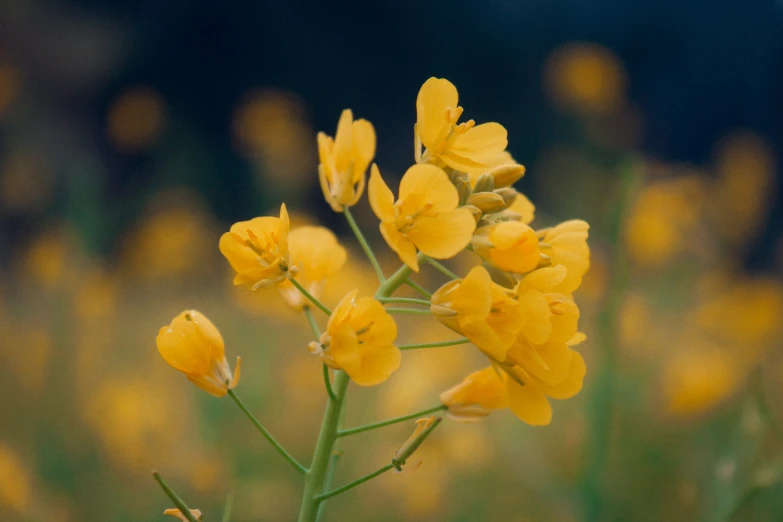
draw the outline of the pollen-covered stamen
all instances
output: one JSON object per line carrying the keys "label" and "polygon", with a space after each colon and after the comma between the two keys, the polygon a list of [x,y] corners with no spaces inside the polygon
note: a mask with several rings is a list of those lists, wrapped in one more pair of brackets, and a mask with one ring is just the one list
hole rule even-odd
{"label": "pollen-covered stamen", "polygon": [[453,135],[463,134],[475,126],[475,120],[471,119],[456,126],[454,129]]}
{"label": "pollen-covered stamen", "polygon": [[559,305],[563,304],[563,301],[559,300],[554,300],[550,302],[549,303],[549,307],[552,314],[555,315],[561,316],[565,314],[565,310],[561,307]]}

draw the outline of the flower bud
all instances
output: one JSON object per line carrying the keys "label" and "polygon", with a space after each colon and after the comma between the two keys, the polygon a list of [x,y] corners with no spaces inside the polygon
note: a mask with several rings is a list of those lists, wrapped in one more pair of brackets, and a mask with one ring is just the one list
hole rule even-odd
{"label": "flower bud", "polygon": [[523,177],[525,173],[525,167],[522,165],[512,163],[497,167],[488,173],[493,179],[494,183],[494,187],[498,188],[507,187],[511,185]]}
{"label": "flower bud", "polygon": [[485,192],[491,192],[495,187],[495,183],[493,178],[490,173],[486,173],[479,176],[473,188],[474,193]]}
{"label": "flower bud", "polygon": [[481,218],[482,216],[482,211],[477,207],[472,205],[465,205],[462,207],[468,209],[472,214],[477,223]]}
{"label": "flower bud", "polygon": [[395,454],[392,462],[397,469],[401,471],[401,467],[406,461],[416,450],[443,419],[441,416],[430,416],[432,417],[418,419],[416,422],[416,427],[411,435]]}
{"label": "flower bud", "polygon": [[502,196],[492,192],[478,192],[470,195],[467,199],[467,204],[472,205],[480,209],[484,213],[492,213],[503,209],[505,205],[505,202]]}
{"label": "flower bud", "polygon": [[501,196],[504,200],[504,204],[503,211],[512,205],[513,205],[516,200],[519,193],[515,189],[511,187],[505,187],[494,190],[494,193]]}

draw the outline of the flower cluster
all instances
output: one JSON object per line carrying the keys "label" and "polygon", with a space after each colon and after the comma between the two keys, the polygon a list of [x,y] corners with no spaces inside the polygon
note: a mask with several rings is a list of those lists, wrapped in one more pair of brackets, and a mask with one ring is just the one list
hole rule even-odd
{"label": "flower cluster", "polygon": [[[488,367],[468,375],[461,383],[441,394],[441,404],[422,413],[444,410],[455,420],[476,420],[494,410],[507,408],[529,425],[546,425],[552,420],[549,398],[566,399],[580,392],[586,364],[574,347],[586,338],[578,330],[579,310],[572,297],[589,266],[588,224],[577,219],[539,230],[531,227],[536,207],[512,186],[526,173],[507,151],[507,131],[498,123],[475,124],[474,119],[460,122],[463,112],[455,86],[445,79],[429,78],[421,88],[416,103],[417,122],[414,127],[415,163],[402,175],[396,197],[373,162],[376,144],[374,127],[364,119],[354,120],[351,110],[343,110],[334,139],[321,132],[318,137],[320,185],[331,209],[344,214],[379,277],[376,295],[359,297],[357,289],[347,293],[332,311],[320,301],[325,283],[340,270],[348,256],[335,235],[326,228],[307,226],[291,229],[285,204],[277,217],[258,217],[234,224],[220,239],[220,249],[235,272],[234,283],[256,290],[276,287],[287,305],[305,314],[315,337],[308,349],[322,361],[329,400],[315,455],[307,476],[300,520],[316,520],[319,503],[332,494],[322,490],[327,461],[338,434],[336,426],[349,379],[362,387],[382,384],[402,365],[402,350],[472,343],[486,356]],[[239,378],[239,364],[233,377],[226,362],[222,339],[216,328],[197,311],[185,311],[159,333],[157,346],[164,359],[203,389],[216,396],[230,395],[249,414],[232,390]],[[369,169],[368,200],[379,221],[380,234],[403,263],[397,272],[387,278],[349,210],[363,195]],[[393,314],[411,314],[438,321],[464,337],[458,340],[415,345],[396,345],[398,330]],[[442,419],[433,417],[419,426],[413,437],[379,473],[401,465]],[[408,279],[427,264],[447,275],[451,280],[431,293]],[[439,263],[465,251],[473,251],[476,265],[462,278]],[[255,421],[256,426],[295,468],[306,471]],[[406,282],[427,299],[392,296]],[[313,313],[317,309],[329,316],[322,334]],[[389,421],[347,431],[352,433],[389,425]],[[396,307],[404,302],[417,308]]]}

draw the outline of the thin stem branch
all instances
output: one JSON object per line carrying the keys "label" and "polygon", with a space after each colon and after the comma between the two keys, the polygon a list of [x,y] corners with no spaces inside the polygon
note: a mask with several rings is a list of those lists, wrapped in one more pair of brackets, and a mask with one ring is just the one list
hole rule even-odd
{"label": "thin stem branch", "polygon": [[388,464],[373,472],[350,483],[323,494],[317,496],[316,501],[320,503],[327,499],[340,494],[353,488],[378,476],[394,468],[394,464]]}
{"label": "thin stem branch", "polygon": [[234,493],[229,493],[227,497],[222,518],[222,522],[230,522],[231,512],[232,512]]}
{"label": "thin stem branch", "polygon": [[275,449],[301,474],[306,474],[308,470],[291,455],[283,447],[261,424],[232,390],[228,390],[228,394],[245,414],[250,421]]}
{"label": "thin stem branch", "polygon": [[431,348],[445,347],[458,345],[470,343],[471,341],[465,337],[461,339],[429,343],[407,344],[398,346],[398,349],[403,350],[409,350]]}
{"label": "thin stem branch", "polygon": [[408,278],[404,283],[421,294],[429,299],[432,297],[432,294],[424,288]]}
{"label": "thin stem branch", "polygon": [[309,306],[304,306],[303,311],[307,319],[309,325],[317,341],[321,335],[320,330],[314,317],[312,311]]}
{"label": "thin stem branch", "polygon": [[337,436],[342,437],[364,432],[410,420],[425,416],[425,415],[446,409],[447,407],[442,404],[419,412],[387,420],[354,428],[338,431]]}
{"label": "thin stem branch", "polygon": [[[394,274],[381,284],[376,292],[375,297],[377,299],[385,297],[390,297],[394,292],[398,288],[407,281],[409,276],[413,273],[413,270],[404,263]],[[425,260],[425,256],[420,251],[417,255],[418,262],[421,263]]]}
{"label": "thin stem branch", "polygon": [[157,471],[153,470],[152,474],[154,478],[158,483],[164,492],[179,510],[182,515],[190,522],[198,522],[196,518],[191,514],[190,509],[180,497],[170,488]]}
{"label": "thin stem branch", "polygon": [[387,312],[392,314],[409,315],[431,315],[430,309],[424,309],[402,308],[386,308]]}
{"label": "thin stem branch", "polygon": [[327,315],[331,315],[331,311],[325,306],[317,299],[308,292],[295,278],[291,278],[290,281],[306,298]]}
{"label": "thin stem branch", "polygon": [[331,400],[336,400],[337,398],[332,388],[330,374],[328,366],[325,364],[323,364],[323,376],[326,389],[329,396]]}
{"label": "thin stem branch", "polygon": [[380,265],[369,244],[365,238],[347,206],[343,208],[343,212],[350,226],[370,262],[373,267],[380,282],[382,283],[386,280]]}
{"label": "thin stem branch", "polygon": [[429,264],[448,277],[452,279],[461,279],[460,277],[451,271],[443,265],[437,261],[429,257],[425,256],[424,260]]}
{"label": "thin stem branch", "polygon": [[415,298],[393,297],[385,297],[378,300],[383,303],[410,304],[420,305],[429,307],[432,303],[428,300],[424,300]]}

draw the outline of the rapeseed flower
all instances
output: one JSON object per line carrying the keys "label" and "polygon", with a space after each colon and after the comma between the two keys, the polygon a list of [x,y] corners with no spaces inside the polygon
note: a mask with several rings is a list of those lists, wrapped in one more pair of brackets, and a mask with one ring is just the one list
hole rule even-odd
{"label": "rapeseed flower", "polygon": [[[297,281],[313,296],[320,300],[325,282],[337,272],[343,265],[347,258],[346,250],[340,245],[335,235],[326,227],[302,226],[291,231],[288,242],[291,262],[298,268]],[[308,302],[296,287],[290,281],[286,280],[276,286],[286,304],[296,310],[301,310]]]}
{"label": "rapeseed flower", "polygon": [[[438,166],[447,166],[461,172],[474,173],[483,173],[494,167],[508,162],[508,155],[504,153],[507,145],[507,132],[503,126],[493,122],[476,126],[474,119],[457,125],[464,108],[458,106],[458,93],[456,87],[447,80],[432,77],[422,85],[417,98],[417,122],[415,126],[415,153],[417,163],[430,162]],[[427,149],[422,153],[421,148],[422,144]]]}
{"label": "rapeseed flower", "polygon": [[468,245],[476,226],[476,221],[468,208],[459,208],[459,196],[457,190],[442,169],[431,165],[415,165],[408,169],[401,180],[398,200],[394,202],[394,195],[383,180],[377,166],[372,165],[368,193],[373,211],[380,220],[380,231],[388,244],[411,269],[418,272],[417,249],[426,255],[438,259],[446,259],[454,256]]}
{"label": "rapeseed flower", "polygon": [[259,217],[246,221],[235,223],[228,232],[220,237],[219,248],[237,274],[233,281],[235,285],[251,284],[253,290],[265,288],[281,282],[296,272],[295,268],[291,265],[288,241],[290,223],[285,204],[281,204],[280,217]]}
{"label": "rapeseed flower", "polygon": [[365,173],[375,154],[376,136],[372,124],[365,119],[353,120],[351,109],[345,109],[341,115],[335,137],[331,137],[322,132],[317,135],[320,161],[319,170],[320,183],[326,200],[335,212],[343,212],[343,207],[356,205],[363,192],[365,183]]}
{"label": "rapeseed flower", "polygon": [[186,310],[173,319],[169,325],[161,328],[156,340],[159,353],[168,364],[185,374],[189,380],[205,391],[217,397],[225,396],[229,389],[233,389],[239,382],[241,359],[238,357],[233,376],[225,357],[224,342],[219,332],[212,322],[196,310]]}
{"label": "rapeseed flower", "polygon": [[560,286],[560,290],[564,292],[574,292],[581,284],[582,278],[589,268],[590,262],[590,254],[587,242],[589,225],[585,221],[579,220],[570,220],[551,228],[545,229],[537,232],[540,239],[539,247],[542,253],[550,258],[552,265],[564,265],[568,271]]}
{"label": "rapeseed flower", "polygon": [[320,342],[311,344],[311,351],[319,355],[324,363],[334,369],[343,369],[358,385],[369,386],[380,384],[399,368],[401,360],[401,353],[394,343],[397,336],[397,325],[379,301],[369,297],[356,298],[357,291],[355,290],[345,296],[333,311],[328,321],[326,331],[321,335]]}
{"label": "rapeseed flower", "polygon": [[521,274],[534,270],[541,260],[538,237],[533,229],[526,224],[516,221],[505,221],[480,227],[476,230],[471,242],[474,251],[485,260],[500,270]]}
{"label": "rapeseed flower", "polygon": [[433,294],[431,301],[431,310],[435,318],[446,326],[465,336],[492,359],[501,362],[505,360],[507,351],[515,341],[522,324],[523,319],[516,301],[508,295],[508,290],[492,282],[489,274],[484,267],[478,266],[473,268],[464,279],[452,281],[444,285]]}

